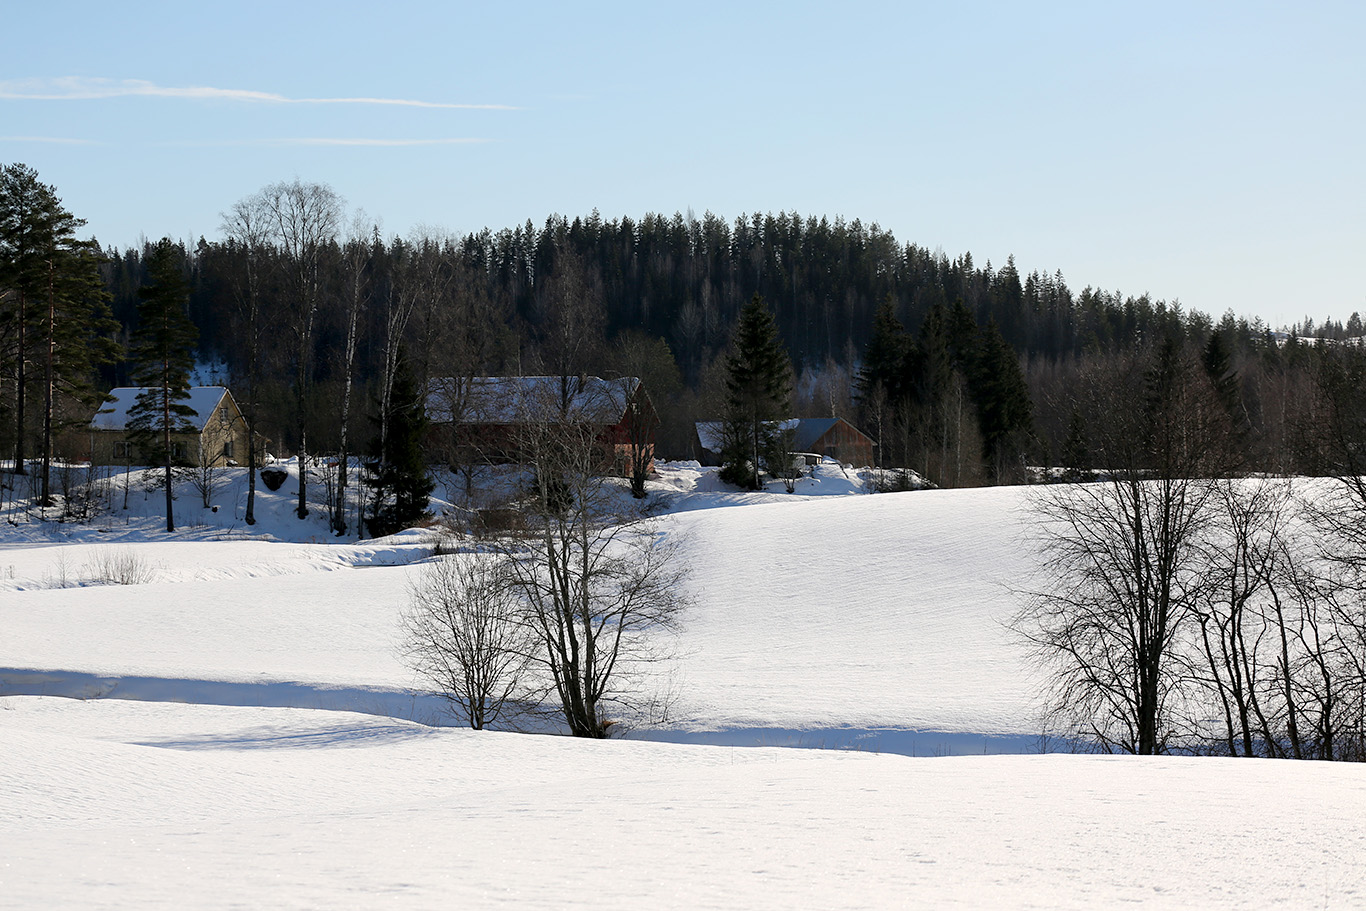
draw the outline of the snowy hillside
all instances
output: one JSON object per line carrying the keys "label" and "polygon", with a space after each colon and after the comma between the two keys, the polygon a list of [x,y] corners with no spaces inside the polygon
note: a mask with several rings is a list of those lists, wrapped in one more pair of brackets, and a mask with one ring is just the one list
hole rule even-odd
{"label": "snowy hillside", "polygon": [[[1019,650],[1001,625],[1014,609],[1007,586],[1026,569],[1016,523],[1022,488],[867,496],[837,468],[802,483],[796,495],[726,491],[711,471],[686,464],[667,468],[655,491],[676,511],[661,520],[667,533],[680,537],[697,605],[685,623],[675,677],[677,722],[647,736],[729,743],[795,743],[903,751],[983,751],[982,737],[908,740],[902,733],[1015,736],[990,745],[991,751],[1025,749],[1036,732]],[[170,540],[151,518],[101,534],[76,525],[76,540],[63,544],[31,543],[0,549],[0,589],[15,592],[0,612],[9,634],[0,641],[0,678],[27,692],[60,692],[65,679],[78,692],[168,699],[189,680],[242,685],[209,701],[313,706],[320,697],[285,683],[325,690],[327,706],[381,712],[414,700],[407,691],[416,683],[397,655],[397,623],[414,563],[430,553],[430,537],[415,531],[381,541],[324,545],[238,540]],[[283,491],[263,503],[267,516],[252,530],[282,537],[297,525]],[[91,584],[120,559],[138,562],[146,573],[136,586]]]}
{"label": "snowy hillside", "polygon": [[665,511],[660,527],[683,548],[695,599],[669,672],[678,698],[668,721],[609,743],[439,727],[441,702],[420,693],[399,655],[398,615],[432,542],[418,530],[379,541],[331,540],[323,517],[292,518],[291,485],[261,500],[262,521],[247,534],[231,489],[218,512],[187,513],[176,536],[159,531],[154,502],[87,526],[18,523],[0,544],[0,695],[1,890],[5,907],[547,907],[1075,907],[1359,907],[1366,898],[1366,776],[1360,766],[1258,761],[1024,755],[1038,744],[1031,676],[1015,639],[1003,628],[1029,564],[1022,488],[864,495],[858,477],[829,466],[793,494],[726,491],[705,468],[669,465],[651,491]]}
{"label": "snowy hillside", "polygon": [[[685,538],[700,602],[685,638],[693,650],[684,669],[695,723],[720,727],[818,731],[827,745],[841,741],[837,731],[887,729],[1014,735],[1037,734],[1029,694],[1031,684],[1015,640],[1002,627],[1015,608],[1008,586],[1027,569],[1026,550],[1018,542],[1022,487],[862,496],[686,513],[672,519]],[[885,734],[864,747],[909,750],[911,743],[888,743]],[[979,738],[966,748],[981,752]]]}

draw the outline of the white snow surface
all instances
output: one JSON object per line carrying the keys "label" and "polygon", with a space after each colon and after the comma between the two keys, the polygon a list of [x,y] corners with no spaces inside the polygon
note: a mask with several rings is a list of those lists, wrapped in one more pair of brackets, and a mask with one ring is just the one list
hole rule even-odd
{"label": "white snow surface", "polygon": [[7,908],[450,907],[581,908],[1091,908],[1133,904],[1153,908],[1358,908],[1366,897],[1366,785],[1358,766],[1209,759],[1090,757],[1064,755],[919,758],[851,752],[611,742],[467,731],[349,713],[10,697],[0,715],[0,786],[8,798],[0,808],[0,890]]}
{"label": "white snow surface", "polygon": [[[260,500],[258,526],[240,525],[240,483],[218,514],[188,509],[175,536],[159,531],[154,496],[92,526],[9,525],[0,546],[0,863],[0,907],[536,907],[540,908],[959,907],[1355,908],[1366,904],[1366,770],[1357,765],[1236,760],[1025,754],[1036,734],[1034,678],[1007,623],[1030,565],[1024,488],[859,495],[859,475],[826,465],[794,495],[728,491],[707,468],[666,464],[652,490],[667,511],[660,521],[692,567],[692,606],[670,671],[679,697],[671,719],[610,743],[434,726],[440,702],[419,694],[397,648],[406,581],[430,552],[430,535],[416,530],[378,541],[332,540],[319,509],[303,523],[290,514],[292,484]],[[138,585],[102,584],[98,567],[131,555],[144,571]]]}

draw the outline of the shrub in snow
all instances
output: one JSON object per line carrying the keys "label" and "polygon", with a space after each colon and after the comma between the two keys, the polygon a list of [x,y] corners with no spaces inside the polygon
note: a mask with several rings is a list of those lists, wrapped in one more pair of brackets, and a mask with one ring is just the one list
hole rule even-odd
{"label": "shrub in snow", "polygon": [[426,565],[409,587],[409,604],[402,618],[406,635],[405,655],[411,667],[449,701],[453,714],[463,715],[471,728],[478,730],[498,720],[515,703],[535,645],[532,630],[521,621],[517,597],[507,583],[509,570],[507,556],[466,555],[454,558],[440,558]]}
{"label": "shrub in snow", "polygon": [[103,584],[132,585],[150,583],[155,577],[157,571],[132,549],[125,548],[101,548],[96,551],[93,561],[88,567],[88,572],[92,581]]}

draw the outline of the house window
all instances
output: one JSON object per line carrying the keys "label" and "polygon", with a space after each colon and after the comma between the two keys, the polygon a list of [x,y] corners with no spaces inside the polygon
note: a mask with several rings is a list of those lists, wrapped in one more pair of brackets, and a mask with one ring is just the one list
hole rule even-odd
{"label": "house window", "polygon": [[228,438],[223,445],[223,456],[227,459],[234,459],[234,440]]}
{"label": "house window", "polygon": [[131,447],[128,441],[122,440],[120,441],[115,441],[113,445],[113,454],[116,459],[127,460],[131,458]]}
{"label": "house window", "polygon": [[178,461],[188,461],[188,444],[185,442],[172,442],[172,459]]}

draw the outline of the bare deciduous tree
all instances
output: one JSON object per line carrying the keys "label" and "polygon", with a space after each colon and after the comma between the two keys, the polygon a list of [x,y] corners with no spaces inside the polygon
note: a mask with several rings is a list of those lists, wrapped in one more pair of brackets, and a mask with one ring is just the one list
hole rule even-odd
{"label": "bare deciduous tree", "polygon": [[426,368],[428,393],[436,395],[435,410],[443,415],[442,431],[433,436],[450,458],[452,467],[468,468],[462,457],[468,449],[458,433],[460,422],[471,403],[471,394],[478,378],[499,373],[508,350],[515,348],[504,311],[507,301],[497,299],[491,291],[488,275],[478,266],[456,259],[447,301],[426,316],[427,345]]}
{"label": "bare deciduous tree", "polygon": [[[1229,477],[1238,453],[1227,454],[1231,430],[1202,374],[1185,368],[1169,347],[1144,368],[1142,387],[1113,374],[1082,388],[1084,402],[1100,409],[1087,420],[1104,481],[1053,487],[1038,496],[1038,512],[1045,521],[1042,582],[1018,620],[1052,673],[1054,705],[1073,733],[1108,747],[1144,753],[1171,749],[1245,756],[1327,759],[1366,758],[1366,609],[1358,475],[1349,474],[1338,482]],[[1351,465],[1350,425],[1320,427],[1322,452],[1339,452],[1339,465]]]}
{"label": "bare deciduous tree", "polygon": [[[648,673],[664,656],[661,646],[675,628],[687,603],[684,568],[676,557],[675,546],[653,523],[637,514],[624,514],[614,507],[611,486],[601,476],[603,460],[594,428],[557,418],[525,422],[520,446],[534,474],[534,533],[509,545],[511,580],[522,602],[525,621],[538,641],[535,663],[543,673],[569,731],[576,736],[601,738],[649,702]],[[559,415],[551,402],[546,415]]]}
{"label": "bare deciduous tree", "polygon": [[1179,684],[1188,674],[1173,646],[1187,621],[1198,581],[1195,542],[1202,525],[1206,490],[1198,481],[1132,479],[1050,488],[1038,496],[1035,509],[1047,524],[1041,571],[1050,581],[1032,595],[1019,621],[1053,676],[1056,712],[1074,732],[1111,749],[1147,754],[1165,751],[1174,732],[1172,705],[1180,700]]}
{"label": "bare deciduous tree", "polygon": [[206,450],[202,444],[198,447],[195,462],[186,470],[192,485],[199,497],[203,508],[208,509],[213,507],[213,499],[225,484],[215,460],[215,453]]}
{"label": "bare deciduous tree", "polygon": [[[1362,757],[1361,745],[1365,641],[1361,636],[1361,604],[1341,564],[1332,558],[1333,535],[1320,514],[1330,499],[1321,481],[1300,482],[1300,496],[1293,497],[1290,482],[1255,478],[1220,483],[1214,522],[1204,548],[1209,584],[1197,610],[1201,631],[1198,649],[1209,672],[1205,682],[1206,702],[1195,705],[1189,727],[1214,750],[1222,749],[1232,755],[1326,760]],[[1219,737],[1202,729],[1202,719],[1222,715],[1223,729]]]}
{"label": "bare deciduous tree", "polygon": [[378,225],[368,220],[363,210],[357,210],[353,217],[349,237],[342,253],[342,263],[345,333],[341,359],[343,389],[340,403],[339,424],[339,445],[335,481],[329,483],[332,504],[331,527],[340,536],[347,531],[346,512],[346,492],[349,475],[349,430],[356,358],[361,316],[368,305],[371,297],[367,266],[373,252],[372,245],[378,243]]}
{"label": "bare deciduous tree", "polygon": [[307,495],[308,449],[307,402],[313,376],[314,334],[318,311],[325,297],[327,278],[322,261],[335,240],[342,216],[343,200],[329,185],[316,183],[304,183],[297,179],[291,182],[282,182],[265,187],[256,198],[271,236],[282,254],[286,294],[281,311],[287,318],[287,328],[292,336],[299,468],[298,518],[308,516]]}
{"label": "bare deciduous tree", "polygon": [[[1276,699],[1286,691],[1275,684],[1279,669],[1290,666],[1286,618],[1276,591],[1285,573],[1294,570],[1283,532],[1290,512],[1290,489],[1285,482],[1271,479],[1225,480],[1214,482],[1210,521],[1201,544],[1204,579],[1192,610],[1198,627],[1199,659],[1193,663],[1209,670],[1204,682],[1223,720],[1222,740],[1229,755],[1275,755],[1282,738],[1277,728],[1287,723],[1293,735],[1296,724],[1293,698]],[[1282,714],[1278,703],[1289,709]]]}
{"label": "bare deciduous tree", "polygon": [[480,730],[504,717],[519,695],[530,658],[530,637],[519,611],[519,603],[510,584],[507,556],[469,554],[439,558],[424,566],[419,576],[409,584],[409,604],[403,616],[406,658],[415,671],[449,700],[453,713],[462,714],[471,728]]}
{"label": "bare deciduous tree", "polygon": [[223,217],[222,229],[228,238],[229,249],[235,248],[242,260],[241,268],[229,271],[236,306],[235,313],[241,335],[245,342],[245,390],[238,385],[237,398],[246,426],[248,443],[247,452],[248,480],[246,507],[244,519],[247,525],[255,525],[255,501],[258,458],[257,398],[259,394],[264,329],[262,275],[268,240],[268,234],[262,194],[239,200]]}
{"label": "bare deciduous tree", "polygon": [[606,318],[600,276],[578,256],[569,252],[560,252],[549,275],[538,278],[534,298],[540,361],[546,374],[561,377],[561,409],[568,408],[568,399],[575,394],[574,383],[595,369],[600,356]]}
{"label": "bare deciduous tree", "polygon": [[1162,753],[1181,732],[1178,722],[1191,673],[1177,644],[1191,621],[1203,580],[1199,544],[1209,520],[1213,477],[1217,475],[1222,426],[1198,375],[1175,347],[1168,345],[1149,358],[1134,359],[1120,369],[1092,375],[1080,395],[1096,412],[1091,424],[1100,442],[1107,480],[1047,488],[1033,501],[1042,524],[1040,583],[1016,621],[1052,674],[1057,712],[1074,731],[1107,748],[1143,754]]}

